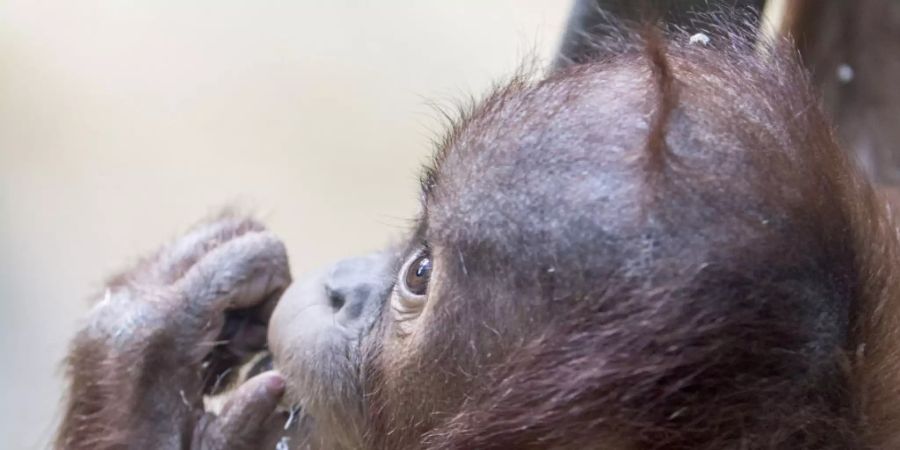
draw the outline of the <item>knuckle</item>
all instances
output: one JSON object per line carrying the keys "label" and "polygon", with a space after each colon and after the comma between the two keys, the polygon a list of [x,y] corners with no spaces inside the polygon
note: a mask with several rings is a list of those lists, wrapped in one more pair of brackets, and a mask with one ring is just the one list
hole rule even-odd
{"label": "knuckle", "polygon": [[125,289],[107,289],[104,293],[101,301],[96,304],[88,314],[87,322],[82,331],[83,339],[103,344],[111,350],[131,351],[137,346],[158,335],[165,333],[168,322],[163,316],[163,312],[156,305],[163,302],[162,297],[167,297],[169,293],[158,292],[154,295],[159,298],[151,300],[146,298],[136,301],[134,291]]}
{"label": "knuckle", "polygon": [[172,352],[186,352],[184,346],[198,342],[221,327],[222,318],[208,314],[192,302],[188,295],[172,287],[164,286],[143,287],[133,286],[131,288],[107,289],[98,303],[89,312],[85,326],[81,330],[82,339],[99,345],[108,350],[109,355],[139,353],[156,342],[168,342],[167,347],[173,348]]}
{"label": "knuckle", "polygon": [[[275,290],[284,288],[290,281],[286,250],[282,242],[269,232],[253,232],[233,240],[212,251],[201,259],[172,286],[188,305],[179,307],[191,311],[187,318],[196,324],[203,320],[209,321],[211,317],[216,317],[230,307],[250,307],[266,299],[266,296]],[[208,326],[201,329],[209,331]]]}
{"label": "knuckle", "polygon": [[223,214],[216,218],[202,222],[192,228],[180,237],[164,247],[157,254],[155,260],[156,269],[160,276],[160,281],[172,283],[182,276],[207,255],[232,242],[248,235],[265,231],[265,227],[253,218],[231,214]]}
{"label": "knuckle", "polygon": [[251,273],[261,270],[270,270],[283,271],[287,266],[287,252],[283,243],[270,232],[262,232],[249,234],[230,242],[217,251],[214,259],[216,263],[235,271],[245,274]]}
{"label": "knuckle", "polygon": [[266,229],[262,223],[251,217],[231,214],[225,214],[211,220],[202,222],[198,225],[192,228],[184,237],[199,241],[209,240],[220,243],[229,241],[249,233],[260,232]]}

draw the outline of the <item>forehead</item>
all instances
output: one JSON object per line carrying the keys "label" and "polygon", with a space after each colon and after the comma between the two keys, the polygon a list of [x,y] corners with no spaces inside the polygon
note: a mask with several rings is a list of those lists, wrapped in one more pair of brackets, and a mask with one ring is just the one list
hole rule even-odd
{"label": "forehead", "polygon": [[513,255],[528,247],[528,257],[588,252],[632,242],[648,233],[644,204],[664,189],[665,207],[653,206],[653,214],[676,215],[683,225],[709,226],[708,214],[732,211],[737,217],[746,213],[735,210],[734,198],[744,198],[751,214],[760,194],[757,189],[769,175],[765,173],[768,157],[750,149],[771,149],[773,155],[792,147],[781,131],[765,124],[790,122],[784,116],[795,115],[795,110],[771,110],[765,89],[769,74],[739,74],[728,69],[696,81],[685,75],[693,69],[675,60],[676,76],[681,73],[679,101],[664,136],[672,157],[663,171],[686,180],[731,180],[727,182],[674,182],[662,188],[654,183],[645,163],[648,135],[658,98],[649,68],[640,57],[613,65],[588,67],[584,71],[531,84],[515,83],[489,97],[454,132],[438,154],[426,192],[426,217],[427,239],[436,243]]}
{"label": "forehead", "polygon": [[[606,72],[601,76],[584,76],[550,80],[532,85],[514,84],[490,96],[456,131],[437,157],[431,185],[425,197],[430,238],[459,244],[474,240],[481,242],[500,233],[507,239],[531,241],[541,236],[548,238],[567,229],[573,220],[597,222],[607,216],[633,216],[635,204],[619,200],[634,197],[634,163],[642,151],[651,109],[646,97],[646,74],[633,71]],[[591,214],[578,214],[584,208],[591,208]]]}

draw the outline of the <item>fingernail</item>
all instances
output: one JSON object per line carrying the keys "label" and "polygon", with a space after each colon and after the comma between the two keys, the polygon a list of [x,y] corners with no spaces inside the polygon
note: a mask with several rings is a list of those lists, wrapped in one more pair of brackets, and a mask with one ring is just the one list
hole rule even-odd
{"label": "fingernail", "polygon": [[281,374],[273,373],[267,377],[264,384],[268,390],[273,393],[280,394],[284,392],[285,386],[285,381]]}

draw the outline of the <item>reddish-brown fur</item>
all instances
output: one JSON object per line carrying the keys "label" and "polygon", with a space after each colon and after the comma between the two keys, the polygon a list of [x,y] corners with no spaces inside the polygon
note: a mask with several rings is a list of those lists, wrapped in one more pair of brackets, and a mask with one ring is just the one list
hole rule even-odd
{"label": "reddish-brown fur", "polygon": [[[755,448],[892,448],[897,445],[898,381],[896,284],[898,275],[896,233],[884,203],[835,142],[804,71],[785,42],[758,55],[747,35],[718,29],[711,48],[687,45],[687,34],[673,33],[665,46],[656,36],[624,39],[625,46],[604,52],[608,59],[571,68],[533,84],[519,81],[501,90],[469,115],[448,139],[426,181],[428,227],[437,228],[432,239],[455,248],[469,267],[451,272],[452,279],[506,286],[519,298],[481,297],[474,290],[457,286],[453,296],[481,298],[480,303],[513,302],[543,322],[525,326],[491,322],[491,327],[522,336],[523,344],[489,358],[458,355],[466,366],[454,377],[409,376],[394,385],[374,387],[378,429],[392,434],[374,447],[403,446],[424,430],[429,448]],[[618,125],[598,109],[633,115],[631,95],[602,97],[611,103],[594,103],[598,113],[579,112],[594,83],[619,94],[633,94],[633,80],[645,79],[648,131],[625,139],[645,144],[633,157],[648,171],[631,180],[651,195],[632,227],[639,231],[649,220],[674,221],[672,233],[707,233],[714,248],[674,246],[641,274],[650,284],[608,271],[587,252],[561,263],[569,271],[595,271],[599,280],[565,279],[559,272],[542,278],[539,268],[554,253],[542,253],[537,242],[507,246],[532,225],[544,231],[552,249],[580,228],[545,229],[537,218],[508,229],[477,208],[486,202],[506,219],[559,213],[535,198],[547,194],[518,175],[534,171],[536,178],[556,163],[552,152],[572,143],[548,136],[551,121],[582,123],[582,133],[615,129]],[[445,312],[430,332],[441,340],[421,350],[433,358],[455,333],[447,324],[470,331],[459,340],[489,341],[498,337],[474,332],[464,313],[489,322],[492,314],[477,305]],[[425,410],[410,404],[422,395],[402,385],[440,385],[451,396],[446,402],[431,400]],[[546,291],[572,302],[573,313],[546,311]],[[493,266],[533,267],[523,279],[502,280]],[[471,197],[473,192],[507,192],[507,203],[492,204],[489,197]],[[408,370],[424,373],[440,370],[427,360],[416,360]],[[723,212],[724,217],[691,217],[712,203]],[[458,229],[462,210],[480,217],[466,219],[466,232]],[[746,299],[722,310],[716,303],[742,296]],[[521,163],[518,174],[491,168]],[[492,274],[490,280],[476,278],[480,263]],[[698,319],[703,309],[718,310],[721,316]],[[484,379],[468,382],[465,373],[483,373]],[[589,160],[605,161],[582,150],[574,152]],[[585,241],[583,250],[601,247]],[[445,369],[455,363],[438,358]],[[810,313],[835,309],[821,317]],[[600,143],[594,152],[609,152]],[[540,145],[521,146],[524,139]]]}
{"label": "reddish-brown fur", "polygon": [[[409,247],[428,243],[441,277],[417,326],[425,330],[412,347],[396,329],[388,305],[363,339],[361,375],[366,423],[357,424],[370,448],[490,449],[575,448],[634,449],[892,449],[900,446],[900,244],[885,202],[838,147],[804,71],[786,44],[757,52],[745,33],[715,28],[710,47],[688,44],[687,34],[654,32],[612,40],[606,59],[565,69],[533,83],[520,79],[493,94],[454,127],[424,179],[425,211]],[[133,430],[110,429],[110,414],[162,415],[181,406],[159,401],[143,384],[119,386],[117,371],[132,364],[139,368],[166,354],[165,347],[151,345],[110,365],[92,356],[109,350],[78,339],[71,358],[73,404],[61,430],[60,448],[115,448],[122,443],[102,436],[123,436]],[[188,422],[171,422],[161,432]]]}

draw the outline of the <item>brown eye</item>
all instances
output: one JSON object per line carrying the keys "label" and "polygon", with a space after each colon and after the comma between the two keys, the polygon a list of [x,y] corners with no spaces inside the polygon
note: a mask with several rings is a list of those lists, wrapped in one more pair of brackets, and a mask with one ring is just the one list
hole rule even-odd
{"label": "brown eye", "polygon": [[410,294],[416,296],[423,296],[426,294],[432,270],[432,262],[429,254],[423,253],[416,257],[408,264],[402,280],[406,291]]}

